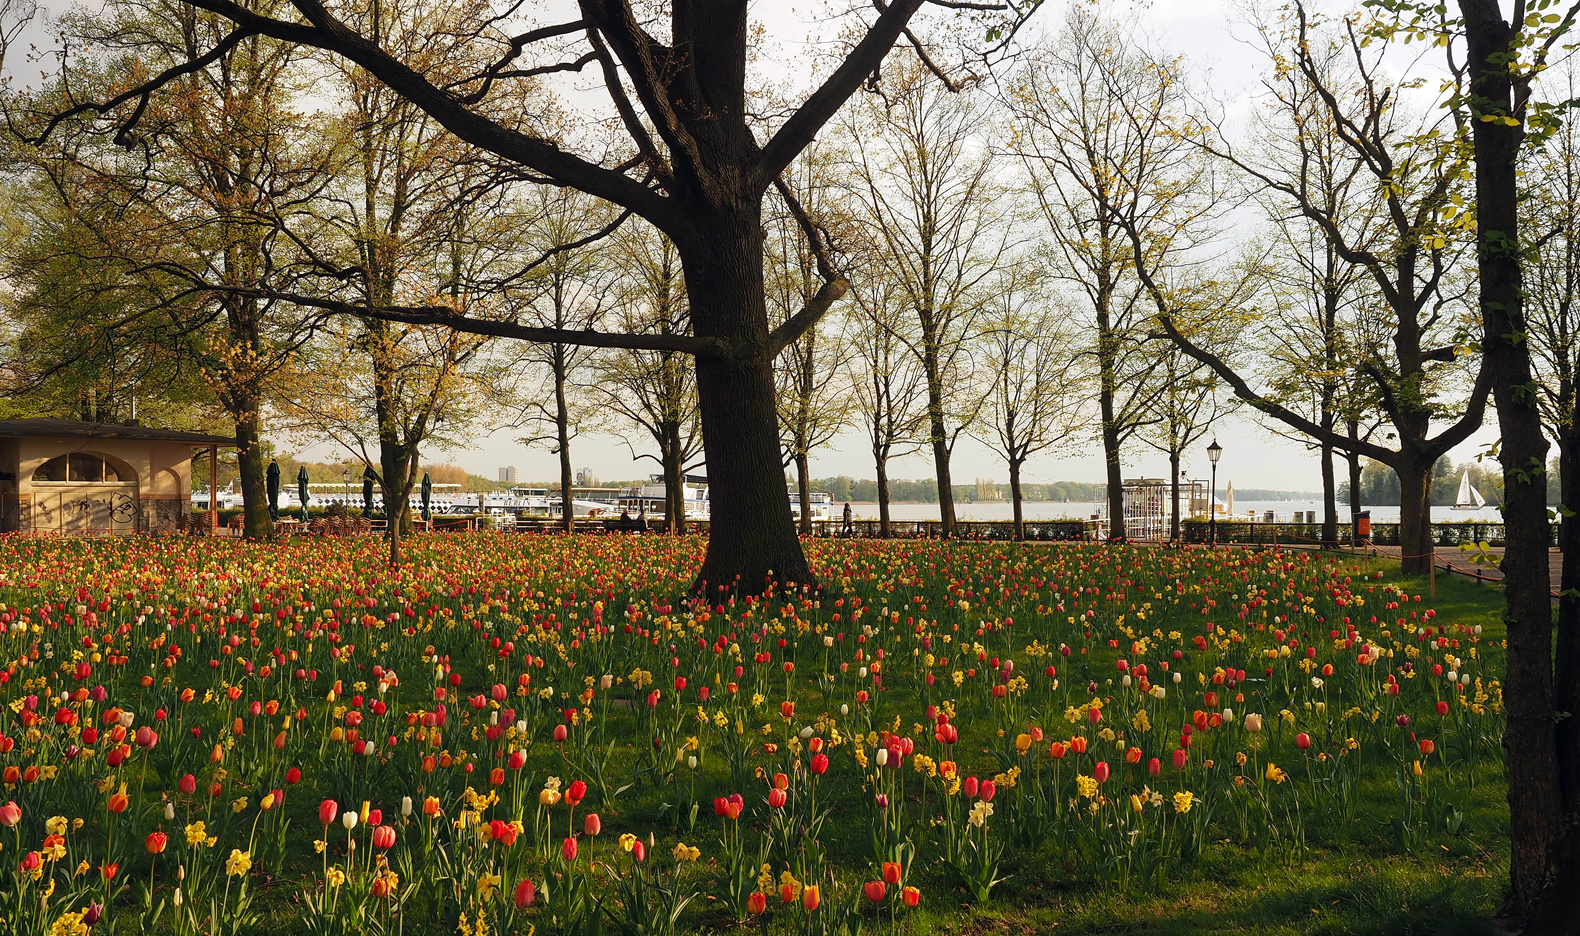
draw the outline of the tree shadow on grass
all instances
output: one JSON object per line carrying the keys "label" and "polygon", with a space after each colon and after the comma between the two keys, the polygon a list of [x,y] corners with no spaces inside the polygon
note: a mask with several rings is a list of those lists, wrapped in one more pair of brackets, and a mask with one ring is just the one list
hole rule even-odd
{"label": "tree shadow on grass", "polygon": [[1022,867],[1017,884],[995,894],[996,908],[963,909],[938,931],[963,934],[989,933],[1142,934],[1161,936],[1431,936],[1494,936],[1498,931],[1487,919],[1502,898],[1505,878],[1498,867],[1480,868],[1481,873],[1464,875],[1412,858],[1379,862],[1363,861],[1344,867],[1334,863],[1315,863],[1299,868],[1248,868],[1244,864],[1207,862],[1185,880],[1171,882],[1161,895],[1120,894],[1108,889],[1055,882],[1054,869]]}

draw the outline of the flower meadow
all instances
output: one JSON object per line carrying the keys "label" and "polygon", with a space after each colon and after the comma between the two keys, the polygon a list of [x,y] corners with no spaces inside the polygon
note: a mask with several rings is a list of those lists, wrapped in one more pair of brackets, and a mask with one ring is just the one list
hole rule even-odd
{"label": "flower meadow", "polygon": [[991,908],[1014,877],[1033,867],[1102,894],[1160,893],[1194,866],[1230,855],[1276,868],[1349,840],[1362,815],[1371,847],[1402,857],[1448,850],[1473,832],[1465,818],[1478,798],[1501,798],[1501,639],[1448,618],[1362,558],[1294,552],[936,542],[807,541],[823,591],[700,600],[686,593],[705,544],[699,538],[470,535],[417,536],[402,569],[384,567],[380,542],[359,538],[250,543],[193,539],[0,539],[0,915],[7,934],[246,933],[281,924],[304,933],[673,933],[747,925],[778,933],[904,932],[935,907]]}

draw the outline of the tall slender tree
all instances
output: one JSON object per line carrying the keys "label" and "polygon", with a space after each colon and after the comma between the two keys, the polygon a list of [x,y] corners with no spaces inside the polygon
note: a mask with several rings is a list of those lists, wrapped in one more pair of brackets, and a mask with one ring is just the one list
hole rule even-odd
{"label": "tall slender tree", "polygon": [[974,376],[971,348],[988,301],[988,283],[1006,260],[1016,235],[995,177],[991,152],[985,148],[986,97],[974,89],[952,93],[933,82],[921,66],[901,59],[882,75],[883,94],[870,96],[843,126],[853,152],[849,188],[858,207],[856,224],[869,228],[864,240],[874,245],[875,268],[894,281],[916,326],[894,331],[918,362],[926,396],[927,440],[937,479],[942,535],[953,536],[956,522],[952,488],[951,459],[957,440],[974,424],[986,399]]}
{"label": "tall slender tree", "polygon": [[[1072,6],[1056,39],[1032,54],[1004,96],[1019,128],[1012,150],[1024,169],[1026,183],[1043,223],[1043,253],[1068,292],[1080,298],[1083,315],[1091,324],[1089,347],[1082,353],[1093,361],[1100,442],[1105,458],[1109,536],[1119,541],[1126,537],[1121,482],[1125,446],[1157,418],[1157,403],[1164,389],[1141,284],[1134,274],[1131,243],[1119,220],[1151,187],[1173,177],[1175,167],[1153,156],[1161,151],[1178,152],[1177,141],[1159,132],[1165,128],[1126,119],[1125,98],[1153,92],[1159,106],[1173,113],[1182,103],[1183,88],[1172,68],[1154,74],[1124,34],[1092,8]],[[1154,232],[1147,231],[1142,241],[1152,243]]]}

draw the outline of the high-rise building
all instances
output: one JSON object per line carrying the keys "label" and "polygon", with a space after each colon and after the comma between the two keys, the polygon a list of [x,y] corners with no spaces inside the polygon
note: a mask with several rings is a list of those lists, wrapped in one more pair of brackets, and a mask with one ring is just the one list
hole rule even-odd
{"label": "high-rise building", "polygon": [[503,483],[513,484],[517,482],[517,468],[514,466],[498,468],[498,480]]}

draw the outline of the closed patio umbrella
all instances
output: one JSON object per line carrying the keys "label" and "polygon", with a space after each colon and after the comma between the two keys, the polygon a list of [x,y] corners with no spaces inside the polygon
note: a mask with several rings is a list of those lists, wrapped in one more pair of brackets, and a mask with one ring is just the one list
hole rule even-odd
{"label": "closed patio umbrella", "polygon": [[431,508],[432,486],[431,478],[429,473],[425,471],[421,485],[421,516],[424,521],[431,521]]}
{"label": "closed patio umbrella", "polygon": [[310,498],[308,490],[309,480],[305,465],[300,467],[297,479],[298,493],[300,503],[299,520],[304,524],[308,522],[308,505]]}
{"label": "closed patio umbrella", "polygon": [[372,511],[373,485],[376,477],[371,467],[367,467],[364,472],[363,479],[363,518],[370,518]]}
{"label": "closed patio umbrella", "polygon": [[269,516],[272,522],[278,522],[279,518],[278,500],[280,489],[280,470],[276,461],[272,460],[266,472],[266,492]]}

